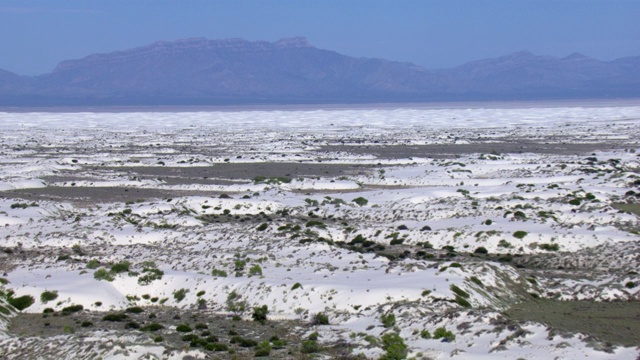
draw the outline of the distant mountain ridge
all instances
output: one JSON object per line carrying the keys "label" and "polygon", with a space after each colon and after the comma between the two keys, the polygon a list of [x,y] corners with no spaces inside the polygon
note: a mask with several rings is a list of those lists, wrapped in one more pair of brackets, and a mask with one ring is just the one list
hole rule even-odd
{"label": "distant mountain ridge", "polygon": [[171,42],[161,41],[132,49],[88,56],[81,59],[63,61],[50,73],[32,77],[21,76],[0,69],[0,106],[98,105],[178,105],[337,103],[411,102],[474,100],[570,99],[581,98],[640,98],[640,56],[608,61],[599,61],[578,53],[562,58],[539,56],[523,51],[496,58],[476,61],[446,70],[431,70],[409,63],[370,58],[357,58],[314,47],[303,36],[270,42],[239,39],[210,40],[203,38],[191,38]]}

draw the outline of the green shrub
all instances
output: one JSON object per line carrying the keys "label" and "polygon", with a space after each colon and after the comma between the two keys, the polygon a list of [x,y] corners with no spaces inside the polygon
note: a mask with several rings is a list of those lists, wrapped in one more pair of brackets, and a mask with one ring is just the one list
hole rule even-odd
{"label": "green shrub", "polygon": [[50,301],[52,301],[58,298],[58,292],[56,291],[45,291],[41,293],[40,298],[40,299],[42,303],[46,303]]}
{"label": "green shrub", "polygon": [[455,302],[461,306],[467,308],[471,307],[471,303],[467,300],[462,297],[458,296],[455,296]]}
{"label": "green shrub", "polygon": [[241,336],[236,335],[231,337],[230,343],[235,344],[236,344],[241,347],[247,348],[254,347],[258,344],[255,340],[241,337]]}
{"label": "green shrub", "polygon": [[301,345],[301,352],[305,354],[317,353],[321,350],[320,347],[316,341],[312,340],[304,340]]}
{"label": "green shrub", "polygon": [[323,228],[326,228],[326,226],[323,222],[314,220],[310,220],[304,225],[308,228],[313,227]]}
{"label": "green shrub", "polygon": [[188,289],[182,288],[173,292],[173,296],[177,303],[181,301],[186,297],[186,293],[190,292],[189,291]]}
{"label": "green shrub", "polygon": [[386,314],[382,314],[380,318],[380,320],[385,328],[389,328],[394,326],[396,322],[396,318],[394,314],[392,313],[388,313]]}
{"label": "green shrub", "polygon": [[286,347],[287,343],[286,341],[279,338],[278,336],[274,335],[269,339],[274,349],[281,349]]}
{"label": "green shrub", "polygon": [[547,251],[558,251],[559,249],[559,245],[554,243],[543,243],[545,244],[540,244],[539,247],[540,248]]}
{"label": "green shrub", "polygon": [[95,325],[92,322],[88,321],[84,321],[81,323],[81,327],[85,328],[87,327],[91,327]]}
{"label": "green shrub", "polygon": [[140,329],[140,325],[136,322],[135,321],[131,321],[126,324],[125,324],[124,328],[127,329]]}
{"label": "green shrub", "polygon": [[100,268],[94,272],[94,279],[99,280],[103,280],[111,282],[115,279],[114,274],[108,271],[104,268]]}
{"label": "green shrub", "polygon": [[156,343],[162,342],[164,340],[162,336],[157,336],[155,337],[154,337],[153,341]]}
{"label": "green shrub", "polygon": [[192,330],[192,328],[187,324],[181,324],[176,327],[176,331],[181,332],[191,332]]}
{"label": "green shrub", "polygon": [[511,243],[503,239],[499,241],[498,244],[499,247],[508,248],[512,247]]}
{"label": "green shrub", "polygon": [[267,229],[268,227],[268,223],[263,223],[257,227],[256,228],[257,231],[263,231]]}
{"label": "green shrub", "polygon": [[267,320],[268,309],[267,305],[261,305],[263,306],[253,308],[253,312],[252,317],[254,321],[264,324]]}
{"label": "green shrub", "polygon": [[100,266],[100,262],[98,260],[94,259],[93,259],[88,262],[87,261],[86,267],[89,269],[96,269]]}
{"label": "green shrub", "polygon": [[63,315],[68,315],[68,314],[82,311],[84,309],[83,305],[77,304],[75,305],[71,305],[63,308],[61,311]]}
{"label": "green shrub", "polygon": [[31,306],[35,301],[35,299],[30,295],[24,295],[16,298],[10,297],[7,300],[7,302],[19,311],[21,311]]}
{"label": "green shrub", "polygon": [[103,316],[102,320],[105,321],[116,322],[120,322],[124,321],[130,317],[124,313],[111,313],[113,314],[108,314],[104,316]]}
{"label": "green shrub", "polygon": [[433,337],[435,339],[442,339],[445,341],[450,342],[454,340],[455,340],[455,335],[444,327],[440,327],[435,330]]}
{"label": "green shrub", "polygon": [[294,284],[291,289],[292,291],[298,289],[298,288],[302,288],[302,285],[298,282]]}
{"label": "green shrub", "polygon": [[321,312],[320,313],[316,313],[313,317],[312,322],[313,325],[329,325],[329,319],[327,315]]}
{"label": "green shrub", "polygon": [[265,356],[269,356],[270,353],[272,349],[271,346],[270,342],[267,340],[265,340],[257,344],[255,354],[256,357]]}
{"label": "green shrub", "polygon": [[481,246],[477,248],[474,251],[475,254],[487,254],[488,252],[488,251],[485,247]]}
{"label": "green shrub", "polygon": [[453,284],[450,287],[451,291],[455,293],[457,295],[464,298],[469,298],[470,296],[467,292],[461,289],[457,286]]}
{"label": "green shrub", "polygon": [[147,332],[153,332],[158,331],[164,328],[164,326],[160,324],[154,322],[154,323],[149,324],[142,327],[140,330]]}
{"label": "green shrub", "polygon": [[249,276],[257,275],[262,276],[262,270],[260,266],[261,265],[256,264],[252,266],[251,267],[249,270]]}
{"label": "green shrub", "polygon": [[223,270],[219,270],[214,268],[213,270],[212,268],[212,276],[217,277],[226,277],[228,276],[227,272]]}
{"label": "green shrub", "polygon": [[517,231],[513,233],[513,235],[515,238],[522,239],[529,234],[525,231]]}
{"label": "green shrub", "polygon": [[226,344],[214,342],[212,343],[208,343],[205,345],[204,346],[205,349],[209,351],[215,351],[217,352],[228,351],[228,347]]}
{"label": "green shrub", "polygon": [[134,307],[128,307],[125,311],[129,313],[133,313],[138,314],[144,312],[144,309],[142,307],[136,306],[132,306]]}
{"label": "green shrub", "polygon": [[145,268],[143,271],[143,275],[138,278],[138,284],[144,286],[149,284],[153,281],[162,279],[164,273],[163,271],[156,268]]}
{"label": "green shrub", "polygon": [[423,329],[420,333],[420,337],[424,339],[431,339],[432,337],[430,333],[427,329]]}
{"label": "green shrub", "polygon": [[379,360],[399,360],[406,359],[407,355],[407,347],[402,338],[396,333],[391,332],[383,335],[381,339],[383,344],[383,348],[386,352]]}
{"label": "green shrub", "polygon": [[358,197],[354,199],[351,201],[355,203],[359,206],[364,206],[368,204],[368,200],[366,198],[362,197]]}
{"label": "green shrub", "polygon": [[125,260],[118,263],[112,265],[111,267],[111,271],[114,273],[121,273],[128,272],[130,268],[130,262]]}
{"label": "green shrub", "polygon": [[631,281],[628,281],[625,285],[625,287],[631,289],[635,287],[636,286],[635,282]]}
{"label": "green shrub", "polygon": [[480,279],[475,276],[471,276],[470,278],[470,282],[471,281],[476,284],[481,286],[485,286],[484,285]]}

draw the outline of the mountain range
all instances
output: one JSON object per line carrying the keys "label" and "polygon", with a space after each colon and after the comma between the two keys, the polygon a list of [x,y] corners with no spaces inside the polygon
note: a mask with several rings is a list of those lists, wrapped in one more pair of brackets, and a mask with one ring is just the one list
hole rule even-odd
{"label": "mountain range", "polygon": [[524,51],[496,58],[476,61],[448,69],[431,70],[411,63],[372,58],[357,58],[314,47],[303,36],[271,42],[237,39],[211,40],[203,38],[193,38],[167,42],[162,41],[131,49],[102,54],[93,54],[81,59],[62,61],[52,72],[36,76],[22,76],[0,69],[0,106],[125,105],[193,105],[418,102],[448,101],[574,99],[640,98],[640,56],[622,58],[612,61],[600,61],[578,53],[562,58],[540,56]]}

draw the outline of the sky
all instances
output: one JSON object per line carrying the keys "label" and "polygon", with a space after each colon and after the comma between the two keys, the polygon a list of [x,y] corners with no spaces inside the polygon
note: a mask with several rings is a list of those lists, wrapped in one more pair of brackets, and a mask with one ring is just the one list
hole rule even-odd
{"label": "sky", "polygon": [[210,39],[241,38],[253,41],[274,41],[285,37],[306,36],[312,45],[356,57],[372,57],[413,63],[432,69],[453,67],[470,61],[501,56],[525,49],[539,55],[563,57],[576,51],[603,61],[640,54],[640,0],[634,0],[411,0],[232,0],[228,1],[198,0],[0,0],[0,69],[23,75],[36,75],[51,72],[60,61],[81,58],[93,53],[102,53],[131,48],[162,40],[166,41],[194,37],[205,37]]}

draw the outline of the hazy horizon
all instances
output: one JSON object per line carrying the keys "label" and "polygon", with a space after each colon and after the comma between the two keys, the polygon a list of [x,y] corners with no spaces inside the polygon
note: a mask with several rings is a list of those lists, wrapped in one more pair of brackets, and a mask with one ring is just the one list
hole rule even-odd
{"label": "hazy horizon", "polygon": [[603,1],[476,1],[464,0],[443,2],[429,1],[372,2],[360,1],[288,1],[269,2],[252,0],[242,1],[191,2],[115,1],[106,2],[62,0],[54,2],[41,0],[31,1],[7,0],[0,5],[0,68],[21,75],[38,75],[50,72],[60,61],[81,58],[94,53],[106,53],[145,45],[157,41],[169,41],[193,37],[205,37],[209,39],[242,38],[252,41],[275,41],[281,38],[304,36],[316,47],[335,51],[348,56],[386,59],[413,63],[430,69],[451,68],[471,61],[496,57],[524,50],[540,55],[563,57],[575,52],[604,61],[640,54],[640,28],[635,24],[640,13],[640,2],[621,0],[615,2]]}

